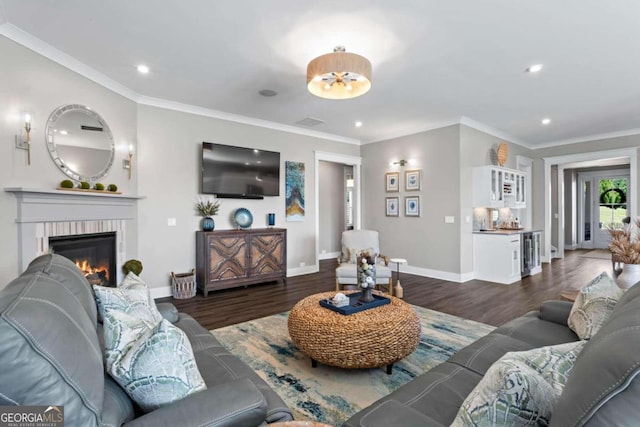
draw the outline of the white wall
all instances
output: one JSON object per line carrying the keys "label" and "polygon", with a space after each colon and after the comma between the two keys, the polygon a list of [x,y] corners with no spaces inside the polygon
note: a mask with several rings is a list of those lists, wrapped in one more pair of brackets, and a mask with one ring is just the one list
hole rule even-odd
{"label": "white wall", "polygon": [[[255,227],[265,226],[267,212],[276,212],[276,226],[288,228],[288,268],[294,269],[315,264],[314,150],[362,157],[363,227],[381,230],[381,246],[387,255],[407,258],[410,264],[428,272],[452,274],[451,280],[465,275],[470,270],[469,225],[463,222],[470,207],[470,167],[488,163],[487,151],[499,141],[496,137],[458,125],[366,145],[361,147],[322,139],[137,104],[5,38],[0,36],[0,185],[0,189],[8,187],[55,188],[65,177],[54,165],[47,152],[44,140],[45,123],[50,113],[60,105],[73,103],[89,105],[109,123],[118,148],[113,168],[103,182],[116,184],[124,194],[146,196],[139,204],[139,224],[128,224],[128,257],[141,259],[145,266],[144,276],[152,286],[167,288],[170,271],[187,271],[195,266],[194,242],[200,219],[193,213],[193,203],[198,195],[200,143],[206,141],[281,151],[282,159],[306,163],[306,200],[307,216],[304,222],[284,222],[284,196],[262,200],[223,200],[220,214],[215,218],[218,229],[232,228],[230,214],[240,206],[253,210]],[[533,227],[544,227],[544,179],[542,158],[578,153],[640,146],[640,134],[548,148],[532,151],[509,143],[510,154],[507,166],[515,168],[515,155],[520,154],[533,158]],[[0,190],[0,288],[19,273],[17,251],[16,201],[13,195]],[[401,169],[389,166],[390,160],[413,159],[416,163],[402,169],[422,169],[422,191],[414,193],[405,192],[386,194],[384,190],[384,171]],[[389,218],[384,216],[384,197],[398,194],[403,202],[406,195],[421,195],[422,218],[405,218],[402,210],[401,218]],[[14,149],[13,140],[21,125],[19,116],[25,110],[33,115],[31,166],[26,165],[26,151]],[[121,166],[129,144],[137,145],[131,181]],[[444,215],[454,216],[456,224],[444,224]],[[167,227],[167,218],[177,218],[177,227]],[[636,212],[640,197],[635,197]],[[284,194],[283,178],[280,192]]]}
{"label": "white wall", "polygon": [[[410,268],[419,269],[421,274],[440,275],[454,279],[459,272],[460,256],[460,231],[458,219],[455,224],[444,224],[444,215],[451,215],[458,218],[460,209],[459,126],[456,125],[366,145],[362,147],[363,228],[378,230],[380,234],[380,248],[382,253],[390,257],[399,257],[407,259]],[[404,171],[419,168],[422,172],[421,191],[404,191]],[[419,195],[421,199],[421,217],[405,217],[404,206],[405,196]],[[385,173],[389,171],[400,171],[400,192],[385,193]],[[400,217],[385,217],[385,197],[396,197],[400,198]],[[400,160],[409,160],[413,163],[403,167],[389,163]]]}
{"label": "white wall", "polygon": [[[140,105],[138,109],[138,140],[139,194],[147,197],[139,203],[139,232],[140,258],[145,265],[144,276],[151,286],[166,288],[170,283],[170,272],[186,272],[195,267],[195,232],[200,229],[200,219],[192,208],[199,195],[201,143],[205,141],[281,152],[280,197],[266,197],[262,200],[222,199],[220,213],[214,217],[217,229],[233,229],[232,216],[236,208],[245,207],[252,212],[254,219],[253,227],[266,227],[266,214],[273,211],[276,215],[276,227],[288,228],[287,265],[290,275],[308,271],[300,266],[303,262],[307,267],[315,265],[315,209],[314,150],[351,155],[359,155],[359,146],[326,140],[159,108]],[[285,196],[284,161],[305,162],[305,189],[306,215],[304,222],[285,222]],[[176,218],[177,225],[173,228],[167,225],[167,218]]]}
{"label": "white wall", "polygon": [[[281,151],[281,196],[262,200],[245,200],[223,199],[220,214],[215,217],[217,229],[232,229],[231,215],[238,207],[246,207],[254,213],[254,227],[265,227],[267,213],[276,212],[276,226],[288,228],[288,266],[295,274],[301,263],[312,266],[315,262],[314,150],[358,156],[359,146],[158,108],[139,105],[5,38],[0,35],[0,110],[0,189],[6,187],[55,188],[66,177],[55,166],[48,154],[44,140],[45,123],[50,113],[60,105],[74,103],[88,105],[101,115],[109,125],[118,146],[113,168],[103,182],[116,184],[124,194],[145,196],[138,204],[139,221],[127,225],[127,258],[139,258],[144,264],[143,278],[155,289],[155,296],[168,290],[170,271],[188,271],[195,266],[195,232],[200,226],[200,218],[194,214],[193,205],[199,194],[201,142],[206,141]],[[12,194],[0,191],[0,280],[0,289],[20,273],[17,253],[16,199]],[[306,166],[306,217],[304,222],[284,222],[284,160],[304,162]],[[13,135],[20,130],[19,113],[26,110],[33,115],[32,146],[32,165],[27,167],[25,151],[13,148]],[[121,168],[123,158],[127,157],[129,144],[136,144],[132,178],[128,180],[128,171]],[[167,218],[177,218],[177,227],[167,227]]]}
{"label": "white wall", "polygon": [[[0,37],[0,237],[0,289],[20,273],[17,251],[16,198],[11,194],[3,191],[4,187],[55,188],[67,177],[56,168],[48,153],[44,137],[46,121],[53,110],[64,104],[76,103],[89,106],[101,115],[111,128],[116,144],[121,145],[136,144],[136,104],[1,36]],[[130,182],[127,178],[127,171],[120,167],[127,152],[117,149],[113,170],[101,181],[105,183],[115,183],[125,194],[136,195],[136,175]],[[14,149],[14,134],[18,133],[22,125],[19,115],[24,111],[30,112],[33,118],[32,133],[31,166],[27,165],[26,151]],[[127,220],[129,257],[137,256],[136,222]]]}
{"label": "white wall", "polygon": [[[381,249],[386,255],[407,258],[409,265],[407,271],[455,281],[464,281],[473,277],[472,229],[473,208],[472,203],[472,167],[495,164],[495,150],[502,139],[464,125],[456,125],[367,145],[362,147],[365,226],[381,231]],[[422,169],[422,187],[420,192],[404,192],[404,170]],[[422,218],[408,218],[404,216],[404,197],[416,194],[421,196]],[[384,188],[384,171],[401,171],[401,191],[397,193],[385,193]],[[516,169],[516,156],[536,157],[532,151],[508,142],[509,155],[505,167]],[[400,218],[385,217],[385,197],[399,196],[402,208]],[[389,163],[401,159],[414,162],[403,168]],[[455,223],[445,223],[445,216],[452,216]]]}

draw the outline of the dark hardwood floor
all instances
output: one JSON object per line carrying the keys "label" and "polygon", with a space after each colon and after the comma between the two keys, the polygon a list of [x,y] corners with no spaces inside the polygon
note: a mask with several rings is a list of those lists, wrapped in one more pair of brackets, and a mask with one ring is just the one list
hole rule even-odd
{"label": "dark hardwood floor", "polygon": [[[579,256],[589,251],[565,251],[565,259],[557,259],[549,264],[544,264],[542,273],[522,280],[511,285],[505,285],[475,280],[462,284],[401,273],[401,280],[404,290],[404,300],[412,304],[496,326],[539,307],[544,300],[559,299],[563,290],[580,288],[604,270],[613,277],[611,260],[588,258]],[[174,303],[178,309],[191,315],[207,329],[213,329],[290,310],[302,298],[318,292],[333,291],[335,287],[335,260],[325,260],[320,263],[320,272],[313,274],[288,278],[286,287],[280,281],[209,293],[207,299],[199,294],[194,298],[186,300],[162,299],[158,301]]]}

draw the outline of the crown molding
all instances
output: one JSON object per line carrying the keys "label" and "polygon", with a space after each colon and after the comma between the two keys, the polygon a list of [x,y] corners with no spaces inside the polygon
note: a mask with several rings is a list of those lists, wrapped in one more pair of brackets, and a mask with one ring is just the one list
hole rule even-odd
{"label": "crown molding", "polygon": [[461,116],[459,122],[460,124],[474,129],[497,137],[504,140],[531,150],[535,149],[533,146],[505,132],[496,129],[477,121],[472,119],[465,116]]}
{"label": "crown molding", "polygon": [[507,141],[531,150],[535,149],[532,146],[519,139],[514,137],[511,135],[474,120],[465,116],[461,116],[438,122],[432,123],[427,125],[413,128],[396,136],[368,141],[362,144],[366,144],[389,140],[405,136],[413,135],[419,133],[438,129],[454,125],[463,125],[494,136]]}
{"label": "crown molding", "polygon": [[372,140],[368,140],[361,143],[364,145],[398,138],[413,135],[420,133],[443,128],[454,125],[460,124],[460,118],[453,118],[447,120],[431,123],[424,125],[416,126],[405,131],[400,134],[396,134],[392,136],[383,137]]}
{"label": "crown molding", "polygon": [[626,130],[599,134],[590,135],[582,137],[572,138],[536,145],[535,149],[541,149],[546,148],[580,143],[608,139],[623,137],[627,136],[640,135],[640,128]]}
{"label": "crown molding", "polygon": [[218,119],[281,131],[345,143],[359,145],[361,144],[360,140],[355,139],[333,134],[310,130],[246,116],[225,112],[173,101],[141,95],[137,100],[138,104],[150,106]]}
{"label": "crown molding", "polygon": [[136,92],[117,82],[105,75],[90,67],[69,55],[57,49],[40,39],[9,23],[0,25],[0,34],[52,61],[57,63],[82,76],[124,97],[136,102],[139,96]]}
{"label": "crown molding", "polygon": [[139,104],[146,105],[240,123],[328,140],[350,144],[361,145],[361,140],[345,137],[338,135],[300,128],[293,126],[215,110],[153,97],[144,96],[127,87],[67,54],[25,31],[9,23],[0,24],[0,34],[46,58],[118,94]]}
{"label": "crown molding", "polygon": [[0,35],[5,37],[70,70],[118,94],[139,104],[151,106],[265,128],[349,144],[362,145],[388,140],[455,125],[463,125],[497,137],[531,150],[535,150],[552,147],[636,135],[640,134],[640,128],[626,130],[567,139],[532,145],[501,131],[465,116],[453,118],[412,128],[396,135],[364,141],[339,135],[311,130],[261,119],[206,108],[142,95],[78,60],[14,25],[8,23],[0,1]]}

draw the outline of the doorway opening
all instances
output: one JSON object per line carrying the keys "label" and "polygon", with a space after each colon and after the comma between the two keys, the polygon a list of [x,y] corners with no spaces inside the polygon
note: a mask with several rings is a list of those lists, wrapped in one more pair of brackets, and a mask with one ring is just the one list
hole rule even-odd
{"label": "doorway opening", "polygon": [[578,247],[587,248],[606,249],[610,241],[609,228],[622,228],[624,223],[628,223],[630,214],[629,203],[630,196],[628,192],[630,184],[628,171],[621,170],[619,171],[604,171],[592,173],[578,173],[579,183],[578,203],[579,233]]}
{"label": "doorway opening", "polygon": [[[340,200],[341,208],[335,211],[343,224],[338,228],[331,226],[329,232],[333,233],[335,239],[340,243],[342,232],[349,227],[358,230],[361,226],[361,202],[360,185],[361,161],[360,157],[334,153],[315,151],[315,224],[316,228],[315,232],[316,260],[315,271],[319,271],[319,259],[337,257],[333,249],[321,248],[321,240],[327,232],[326,228],[321,228],[321,221],[326,220],[325,213],[328,204],[320,201],[321,194],[328,188],[339,188],[341,195],[336,198],[334,189],[334,198]],[[341,173],[339,179],[336,175],[336,184],[330,187],[323,187],[328,183],[320,176],[321,164],[332,164],[340,169]],[[329,200],[333,203],[333,199],[324,199]]]}
{"label": "doorway opening", "polygon": [[[544,173],[545,195],[544,218],[545,222],[543,246],[544,250],[543,261],[548,263],[552,257],[564,258],[565,241],[569,248],[579,247],[578,242],[588,235],[592,242],[595,240],[596,231],[600,226],[600,192],[594,195],[596,183],[591,182],[588,194],[584,186],[578,182],[575,172],[565,180],[565,170],[580,169],[594,169],[598,171],[605,169],[626,168],[628,189],[626,203],[627,216],[635,217],[638,211],[634,193],[638,180],[638,156],[637,147],[583,153],[554,157],[544,158]],[[569,191],[581,195],[582,199],[576,203],[576,197],[565,201],[565,197]],[[588,198],[592,210],[582,208]],[[615,178],[609,171],[608,176],[599,177],[604,179]],[[584,248],[593,247],[593,243],[583,243]],[[615,205],[609,207],[615,210],[623,208]],[[551,251],[552,247],[558,248],[554,255]],[[608,211],[602,210],[605,217]],[[557,173],[552,173],[555,166]],[[597,223],[595,217],[597,213],[598,217]]]}

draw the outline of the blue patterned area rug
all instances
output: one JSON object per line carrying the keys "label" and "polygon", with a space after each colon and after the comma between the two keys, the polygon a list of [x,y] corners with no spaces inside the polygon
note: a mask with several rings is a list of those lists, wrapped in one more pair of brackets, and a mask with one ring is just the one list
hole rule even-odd
{"label": "blue patterned area rug", "polygon": [[296,420],[318,421],[337,427],[355,413],[449,358],[455,352],[492,331],[494,327],[416,306],[412,306],[421,320],[422,331],[420,344],[412,354],[394,365],[392,375],[387,375],[384,367],[375,369],[344,369],[322,365],[312,369],[310,359],[299,351],[290,340],[287,327],[287,312],[218,329],[211,331],[227,349],[250,366],[273,388],[292,410]]}

